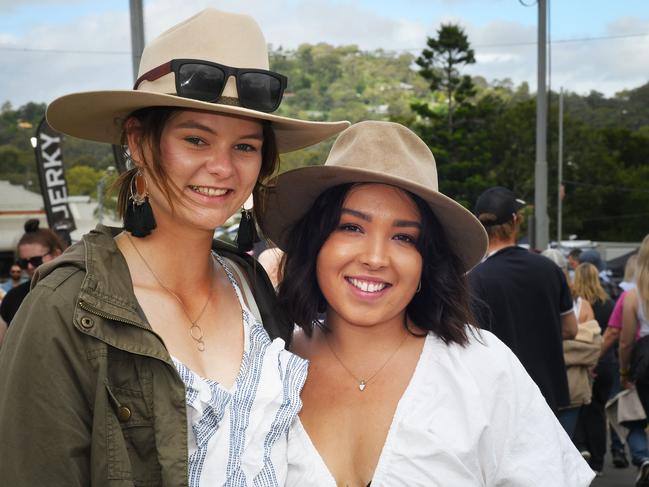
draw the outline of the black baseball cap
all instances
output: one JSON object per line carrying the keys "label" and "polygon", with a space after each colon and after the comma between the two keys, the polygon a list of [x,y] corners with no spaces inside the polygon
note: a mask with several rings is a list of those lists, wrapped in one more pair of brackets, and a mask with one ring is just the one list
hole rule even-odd
{"label": "black baseball cap", "polygon": [[485,190],[479,197],[475,205],[474,214],[480,219],[480,215],[489,214],[494,215],[495,219],[488,218],[480,220],[484,226],[490,226],[503,224],[512,220],[513,216],[522,208],[526,206],[526,202],[521,199],[517,198],[514,192],[504,187],[496,186]]}

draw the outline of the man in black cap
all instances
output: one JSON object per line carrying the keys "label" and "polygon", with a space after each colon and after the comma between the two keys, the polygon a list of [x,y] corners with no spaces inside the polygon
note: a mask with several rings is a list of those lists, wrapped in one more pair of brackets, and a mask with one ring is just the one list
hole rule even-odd
{"label": "man in black cap", "polygon": [[[520,211],[526,204],[509,189],[502,187],[491,187],[478,198],[474,213],[483,224],[489,236],[489,245],[487,258],[470,272],[469,280],[474,298],[474,311],[479,325],[493,333],[511,348],[539,387],[550,407],[556,412],[561,408],[569,405],[569,394],[563,353],[562,340],[574,338],[577,332],[577,324],[571,294],[562,270],[550,260],[516,245],[517,237],[522,219]],[[571,425],[564,424],[567,430]]]}

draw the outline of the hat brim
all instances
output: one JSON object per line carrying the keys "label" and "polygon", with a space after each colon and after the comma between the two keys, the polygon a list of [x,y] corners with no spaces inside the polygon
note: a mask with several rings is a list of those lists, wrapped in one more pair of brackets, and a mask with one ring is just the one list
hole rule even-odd
{"label": "hat brim", "polygon": [[299,120],[257,111],[241,107],[205,102],[171,95],[152,92],[131,90],[113,90],[76,93],[60,97],[52,102],[47,109],[47,122],[57,130],[74,137],[113,144],[119,144],[124,120],[135,110],[150,107],[169,107],[181,109],[201,110],[230,115],[243,116],[270,122],[275,134],[279,153],[291,152],[315,144],[340,132],[350,125],[348,121],[334,122],[316,122]]}
{"label": "hat brim", "polygon": [[298,220],[304,216],[320,194],[326,190],[335,186],[348,183],[379,183],[391,185],[413,193],[427,202],[444,229],[449,243],[459,255],[467,272],[480,262],[485,255],[488,244],[487,234],[481,224],[472,213],[455,201],[439,192],[405,179],[368,170],[349,167],[312,166],[292,170],[282,174],[269,183],[267,197],[263,217],[259,223],[264,234],[282,250],[286,250],[290,229]]}

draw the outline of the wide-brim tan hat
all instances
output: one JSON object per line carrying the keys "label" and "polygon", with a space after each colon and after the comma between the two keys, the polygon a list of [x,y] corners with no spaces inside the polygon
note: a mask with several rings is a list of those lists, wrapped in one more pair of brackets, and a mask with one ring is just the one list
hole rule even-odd
{"label": "wide-brim tan hat", "polygon": [[[119,145],[123,122],[135,110],[150,107],[165,107],[200,110],[269,121],[274,131],[279,151],[288,152],[312,145],[338,133],[349,126],[349,122],[316,122],[299,120],[237,106],[238,97],[235,79],[230,77],[219,100],[213,103],[177,96],[175,76],[172,72],[152,81],[143,81],[135,90],[116,90],[75,93],[58,98],[49,105],[47,111],[47,122],[57,130],[76,137]],[[267,45],[263,35],[255,20],[248,16],[223,12],[213,9],[206,9],[166,31],[144,48],[137,77],[175,59],[196,59],[238,68],[269,69]]]}
{"label": "wide-brim tan hat", "polygon": [[304,216],[322,192],[335,186],[348,183],[381,183],[391,185],[407,191],[420,197],[427,202],[444,229],[450,245],[460,257],[467,272],[479,263],[487,252],[488,238],[482,225],[471,212],[458,203],[438,191],[437,171],[433,154],[424,142],[409,129],[396,123],[375,121],[367,121],[355,124],[341,133],[335,142],[324,165],[295,169],[279,175],[268,184],[266,200],[260,224],[264,234],[281,249],[285,251],[292,226]]}

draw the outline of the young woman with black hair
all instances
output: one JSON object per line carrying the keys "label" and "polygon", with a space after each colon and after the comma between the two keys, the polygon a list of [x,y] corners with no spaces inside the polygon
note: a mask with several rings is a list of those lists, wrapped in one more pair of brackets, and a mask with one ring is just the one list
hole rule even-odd
{"label": "young woman with black hair", "polygon": [[356,486],[588,486],[594,475],[568,438],[538,390],[513,353],[492,334],[472,327],[465,273],[480,261],[488,247],[483,227],[465,208],[438,192],[434,158],[422,140],[403,126],[385,122],[362,122],[340,134],[324,166],[299,169],[282,174],[271,184],[262,224],[265,234],[285,252],[279,290],[280,302],[290,318],[302,329],[294,336],[292,350],[310,361],[309,375],[302,393],[303,408],[289,435],[289,466],[287,486],[313,487]]}

